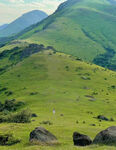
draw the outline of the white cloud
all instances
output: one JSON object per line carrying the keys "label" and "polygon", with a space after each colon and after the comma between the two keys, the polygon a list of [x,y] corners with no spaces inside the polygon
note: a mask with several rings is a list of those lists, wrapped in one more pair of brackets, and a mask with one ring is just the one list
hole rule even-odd
{"label": "white cloud", "polygon": [[24,3],[24,0],[8,0],[9,2],[14,3]]}
{"label": "white cloud", "polygon": [[11,0],[7,0],[7,2],[9,1],[10,3],[11,4],[3,3],[0,2],[0,24],[4,23],[8,23],[11,22],[16,19],[16,18],[29,11],[37,9],[37,10],[41,10],[49,14],[52,14],[57,8],[60,3],[66,1],[64,0],[43,0],[39,1],[41,0],[35,0],[37,1],[31,0],[31,2],[29,3],[25,3],[25,0]]}
{"label": "white cloud", "polygon": [[[49,14],[53,13],[57,8],[59,4],[61,3],[61,1],[57,1],[57,0],[43,0],[42,2],[32,2],[33,3],[27,4],[27,6],[33,7],[32,8],[38,8],[46,12]],[[62,1],[63,1],[63,0]]]}

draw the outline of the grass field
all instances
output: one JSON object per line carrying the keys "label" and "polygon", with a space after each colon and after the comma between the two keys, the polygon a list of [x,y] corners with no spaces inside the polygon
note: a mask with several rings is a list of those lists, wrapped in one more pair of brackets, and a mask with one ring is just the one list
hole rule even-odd
{"label": "grass field", "polygon": [[[20,124],[10,123],[0,123],[0,132],[7,133],[12,133],[17,138],[21,139],[21,142],[15,145],[11,146],[0,146],[0,149],[5,150],[70,150],[115,150],[116,147],[111,146],[107,146],[93,145],[85,148],[81,147],[74,147],[72,137],[73,132],[76,131],[89,135],[93,139],[98,132],[108,127],[116,124],[116,121],[113,122],[109,121],[107,122],[103,121],[101,122],[93,117],[102,114],[109,118],[114,117],[112,118],[116,119],[116,89],[112,89],[111,86],[116,84],[116,73],[112,71],[107,70],[101,67],[76,60],[74,57],[61,53],[54,54],[51,50],[47,51],[44,51],[34,54],[13,66],[9,68],[6,72],[0,75],[0,89],[6,87],[10,91],[12,91],[12,95],[6,97],[5,92],[0,92],[0,99],[3,103],[7,99],[12,99],[14,98],[18,101],[24,101],[26,105],[17,111],[21,111],[23,109],[29,109],[32,113],[36,113],[38,117],[32,119],[31,123]],[[60,145],[51,146],[47,146],[29,145],[29,134],[34,128],[39,126],[43,126],[54,134],[58,139]],[[50,125],[40,124],[40,122],[50,120],[54,124]],[[5,64],[10,63],[5,58],[0,62]],[[54,116],[52,112],[53,108],[57,109],[56,110],[56,114]],[[86,95],[94,96],[94,100],[93,100]],[[97,124],[94,128],[91,124]],[[37,94],[31,95],[32,92]],[[88,113],[92,112],[93,114]],[[76,122],[80,122],[77,124]],[[60,115],[63,114],[63,116]],[[85,121],[85,123],[82,122]]]}

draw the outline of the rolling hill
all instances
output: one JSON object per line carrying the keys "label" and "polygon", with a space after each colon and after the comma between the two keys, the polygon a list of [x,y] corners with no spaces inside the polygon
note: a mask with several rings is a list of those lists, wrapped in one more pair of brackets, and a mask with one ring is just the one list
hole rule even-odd
{"label": "rolling hill", "polygon": [[12,35],[22,31],[23,30],[31,25],[41,21],[47,17],[48,16],[45,12],[37,10],[33,10],[33,11],[23,14],[22,16],[18,18],[14,21],[9,24],[4,28],[1,30],[0,31],[0,37],[5,37],[12,36]]}
{"label": "rolling hill", "polygon": [[[99,122],[95,117],[98,115],[103,114],[109,118],[113,117],[115,120],[115,107],[116,103],[115,98],[116,88],[114,88],[116,81],[116,73],[105,69],[96,65],[88,64],[82,61],[76,60],[76,58],[62,53],[57,52],[51,47],[44,47],[43,45],[29,44],[25,43],[23,47],[16,47],[10,50],[11,51],[7,50],[0,53],[0,99],[2,103],[7,99],[8,100],[15,99],[20,102],[21,101],[26,104],[17,111],[19,112],[24,109],[29,109],[32,113],[36,113],[38,117],[32,119],[31,123],[0,123],[0,132],[7,133],[12,133],[16,138],[21,139],[20,143],[10,146],[0,146],[1,149],[8,150],[12,149],[13,150],[34,150],[38,149],[43,150],[80,150],[83,148],[77,148],[73,146],[72,137],[72,132],[77,131],[86,134],[94,138],[97,133],[103,129],[112,125],[116,125],[116,121],[105,121]],[[47,146],[29,145],[29,134],[36,126],[42,126],[46,128],[56,135],[61,145],[52,146]],[[94,149],[97,150],[103,150],[107,149],[115,150],[115,147],[111,146],[104,146],[92,145],[83,149],[88,150]],[[50,125],[41,123],[45,121],[49,121],[53,124]],[[53,107],[57,111],[55,117],[52,113]],[[5,116],[9,113],[5,111]],[[96,126],[92,126],[93,123]]]}
{"label": "rolling hill", "polygon": [[[59,6],[55,13],[44,20],[25,29],[16,35],[6,38],[1,38],[0,53],[0,136],[3,135],[13,134],[15,139],[19,139],[19,143],[11,145],[0,146],[0,149],[7,150],[85,150],[115,150],[116,147],[111,145],[92,145],[85,147],[77,147],[73,146],[73,142],[72,135],[75,130],[89,136],[93,139],[98,132],[110,126],[116,126],[116,72],[105,68],[109,68],[115,70],[116,61],[115,48],[115,35],[116,31],[114,30],[116,22],[115,21],[116,9],[115,1],[111,0],[68,0]],[[58,138],[59,144],[51,146],[43,145],[33,145],[29,143],[29,135],[32,130],[39,126],[44,127],[54,134]],[[16,117],[16,115],[21,113],[24,109],[37,117],[31,117],[31,122],[13,122],[13,116],[15,116],[16,121],[22,117]],[[103,115],[108,118],[108,121],[100,120],[96,117],[99,115]],[[18,105],[14,108],[13,102],[16,101]],[[53,114],[53,109],[57,110],[54,116]],[[2,40],[10,42],[5,43]],[[9,107],[13,108],[9,111]]]}
{"label": "rolling hill", "polygon": [[88,62],[92,62],[94,63],[110,69],[112,70],[116,70],[116,29],[115,31],[116,23],[116,5],[114,0],[68,0],[59,6],[55,13],[46,19],[39,23],[28,28],[15,37],[16,38],[32,43],[36,43],[53,46],[57,51],[62,52],[76,56]]}

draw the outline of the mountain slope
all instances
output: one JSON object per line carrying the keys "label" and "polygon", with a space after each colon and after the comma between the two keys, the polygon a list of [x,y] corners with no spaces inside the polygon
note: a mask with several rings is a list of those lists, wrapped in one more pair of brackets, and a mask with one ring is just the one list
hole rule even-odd
{"label": "mountain slope", "polygon": [[6,27],[2,30],[0,32],[0,37],[5,37],[10,36],[19,32],[22,30],[23,30],[31,25],[41,21],[47,17],[48,16],[47,14],[43,12],[38,10],[35,10],[24,14],[20,17],[16,19],[16,20],[12,22]]}
{"label": "mountain slope", "polygon": [[[116,58],[115,60],[116,52],[116,29],[115,31],[116,23],[116,7],[115,3],[111,4],[115,1],[105,0],[68,0],[68,1],[61,4],[55,13],[46,19],[42,22],[30,27],[21,33],[19,39],[22,39],[31,42],[41,43],[46,45],[50,45],[54,47],[57,51],[64,52],[81,58],[86,61],[93,62],[104,67],[114,70],[116,70]],[[108,58],[107,55],[111,55]]]}
{"label": "mountain slope", "polygon": [[[78,148],[73,147],[72,138],[73,131],[77,131],[88,135],[94,138],[97,133],[102,130],[108,127],[116,124],[116,121],[113,122],[109,121],[104,121],[100,122],[94,118],[98,115],[103,114],[109,118],[113,117],[115,120],[115,95],[116,89],[113,88],[116,82],[116,73],[95,65],[91,65],[81,61],[77,61],[74,57],[61,53],[56,53],[52,50],[43,49],[43,46],[38,46],[34,44],[28,47],[20,48],[16,48],[9,51],[4,51],[0,56],[0,99],[2,103],[7,99],[14,99],[14,98],[18,101],[24,101],[25,105],[17,111],[21,111],[23,109],[30,109],[32,113],[36,113],[38,117],[37,118],[33,118],[31,123],[22,124],[4,123],[0,124],[0,132],[8,132],[13,133],[15,137],[21,138],[21,142],[12,146],[4,146],[4,150],[14,149],[15,150],[25,149],[32,150],[38,149],[43,150],[74,150]],[[29,138],[29,134],[36,126],[42,126],[46,128],[56,135],[61,145],[51,146],[40,146],[34,145],[32,146],[28,144]],[[115,147],[111,146],[99,146],[93,145],[89,147],[85,147],[85,150],[103,150],[108,149],[115,150]],[[42,124],[43,121],[49,121],[53,123],[50,125]],[[57,111],[55,117],[52,113],[53,107]],[[10,90],[11,95],[7,95]],[[92,126],[91,124],[96,124],[96,126]],[[40,51],[37,52],[38,47]],[[3,71],[3,68],[7,70]],[[3,149],[2,145],[0,148]],[[81,150],[80,146],[78,149]]]}
{"label": "mountain slope", "polygon": [[2,30],[8,26],[8,24],[4,24],[0,26],[0,30]]}

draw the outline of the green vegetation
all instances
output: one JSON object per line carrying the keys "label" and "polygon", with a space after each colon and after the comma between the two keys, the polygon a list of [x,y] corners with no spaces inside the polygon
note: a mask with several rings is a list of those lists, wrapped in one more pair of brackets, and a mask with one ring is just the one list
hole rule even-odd
{"label": "green vegetation", "polygon": [[[57,51],[62,52],[76,56],[88,62],[93,62],[104,67],[114,70],[116,70],[116,29],[115,31],[116,23],[116,5],[111,3],[113,2],[112,1],[106,0],[82,0],[84,1],[76,0],[68,0],[68,1],[60,5],[60,6],[55,13],[43,21],[32,26],[26,29],[14,37],[14,39],[18,38],[19,39],[30,42],[31,43],[33,42],[39,44],[43,44],[46,46],[50,46],[54,47]],[[107,55],[111,55],[108,58]]]}
{"label": "green vegetation", "polygon": [[[3,73],[0,76],[0,99],[2,104],[5,104],[5,99],[16,99],[16,102],[20,101],[24,101],[26,105],[22,105],[16,112],[12,112],[11,111],[12,115],[7,113],[5,117],[11,116],[10,118],[16,121],[4,122],[0,124],[0,132],[10,132],[16,137],[21,140],[20,143],[10,146],[0,146],[1,149],[6,150],[14,149],[15,150],[34,150],[38,149],[43,150],[79,150],[83,149],[88,150],[106,150],[115,150],[115,147],[111,146],[94,145],[83,148],[75,147],[73,145],[72,135],[74,131],[77,131],[88,135],[92,138],[94,138],[98,132],[108,127],[116,124],[115,111],[115,107],[116,103],[115,99],[116,87],[115,89],[116,77],[116,73],[95,65],[89,64],[79,60],[75,57],[61,53],[55,52],[52,50],[45,50],[47,49],[34,53],[26,57],[19,61]],[[43,126],[51,132],[57,137],[60,144],[55,146],[47,146],[29,145],[29,136],[30,132],[38,126]],[[15,120],[22,118],[24,117],[19,116],[25,116],[24,119],[31,115],[26,115],[29,113],[24,113],[23,109],[30,109],[32,114],[36,113],[36,117],[32,118],[29,123],[24,124],[24,120],[23,123],[19,123]],[[98,115],[104,115],[110,119],[111,118],[114,120],[104,121],[100,122],[97,118]],[[0,65],[8,65],[10,61],[8,56],[1,59]],[[7,91],[12,91],[13,94],[9,95],[4,94]],[[55,107],[56,113],[54,116],[52,111]],[[16,122],[18,123],[10,123],[12,122]],[[19,56],[19,53],[16,54]]]}
{"label": "green vegetation", "polygon": [[[5,72],[14,65],[15,65],[19,62],[23,60],[23,59],[32,55],[33,54],[46,49],[44,46],[45,45],[40,44],[42,45],[32,44],[28,44],[30,45],[24,47],[20,47],[16,46],[18,47],[13,47],[13,48],[9,50],[5,50],[1,51],[0,56],[1,61],[0,66],[0,74],[1,74]],[[50,48],[48,47],[47,47],[48,49]],[[51,49],[53,48],[51,47],[50,47]]]}
{"label": "green vegetation", "polygon": [[[0,132],[2,132],[3,141],[7,138],[10,132],[14,139],[21,139],[17,142],[12,144],[1,144],[0,149],[7,150],[86,150],[115,150],[116,146],[97,145],[93,145],[86,147],[73,147],[73,140],[72,136],[74,131],[76,131],[89,136],[93,139],[99,131],[107,128],[107,127],[116,125],[116,72],[110,70],[116,70],[116,29],[115,31],[116,23],[116,4],[112,5],[113,1],[111,0],[82,0],[84,1],[76,0],[69,0],[61,5],[60,6],[55,13],[43,21],[30,27],[13,37],[5,38],[0,39]],[[31,145],[29,142],[29,135],[32,130],[39,126],[41,126],[46,128],[58,138],[59,145],[49,146]],[[92,64],[93,62],[101,66],[99,66]],[[56,113],[52,114],[55,108]]]}
{"label": "green vegetation", "polygon": [[0,134],[0,145],[4,146],[5,145],[10,146],[16,144],[20,142],[20,140],[14,138],[12,134],[6,133],[7,134],[1,133]]}
{"label": "green vegetation", "polygon": [[[18,113],[14,113],[16,114],[11,113],[11,114],[7,112],[2,113],[4,114],[0,114],[0,123],[4,123],[2,122],[7,123],[27,123],[31,122],[31,113],[29,111],[25,110],[22,111]],[[7,113],[8,115],[5,114]]]}
{"label": "green vegetation", "polygon": [[[10,100],[5,100],[5,102],[3,105],[0,101],[0,112],[7,111],[11,112],[9,111],[15,111],[19,108],[24,105],[24,102],[18,101],[20,102],[16,102],[16,100],[14,99]],[[8,94],[7,96],[9,96]],[[4,89],[5,89],[5,88],[4,87]],[[6,95],[6,92],[5,93]],[[10,93],[10,95],[11,95],[11,94]]]}

